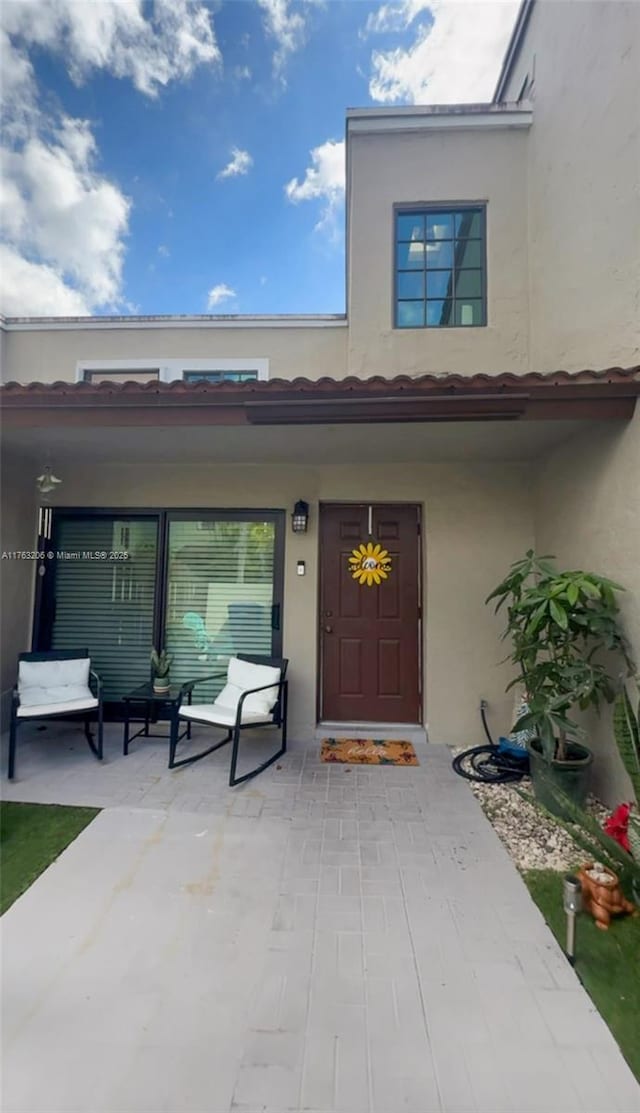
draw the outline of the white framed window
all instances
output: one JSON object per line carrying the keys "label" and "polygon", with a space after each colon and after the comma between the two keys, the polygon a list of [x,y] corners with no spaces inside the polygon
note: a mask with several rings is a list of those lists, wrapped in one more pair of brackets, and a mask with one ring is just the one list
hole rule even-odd
{"label": "white framed window", "polygon": [[165,364],[166,375],[161,374],[161,380],[168,381],[179,379],[186,381],[209,381],[213,382],[226,381],[243,382],[251,379],[266,380],[269,376],[269,360],[264,358],[246,359],[228,358],[215,360],[207,359],[197,359],[169,361]]}
{"label": "white framed window", "polygon": [[190,359],[190,358],[115,360],[80,360],[76,366],[76,381],[87,381],[91,382],[108,381],[123,382],[129,380],[146,382],[151,381],[171,382],[176,380],[191,381],[209,381],[213,382],[228,381],[267,380],[269,376],[269,359],[261,358]]}
{"label": "white framed window", "polygon": [[160,380],[160,361],[142,360],[114,360],[110,361],[96,360],[94,361],[78,361],[76,368],[76,382],[95,382],[107,381],[119,383],[130,381],[146,382]]}

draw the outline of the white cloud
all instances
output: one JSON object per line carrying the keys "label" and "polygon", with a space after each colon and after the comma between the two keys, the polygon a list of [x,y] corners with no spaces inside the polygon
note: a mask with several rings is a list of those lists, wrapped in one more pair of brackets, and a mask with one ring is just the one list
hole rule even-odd
{"label": "white cloud", "polygon": [[207,297],[207,309],[211,310],[224,301],[237,297],[236,291],[224,283],[220,283],[211,288]]}
{"label": "white cloud", "polygon": [[0,52],[5,150],[2,155],[3,183],[0,195],[0,227],[4,240],[0,300],[2,311],[9,315],[76,314],[131,308],[122,291],[122,276],[130,203],[120,188],[98,169],[98,153],[90,123],[43,111],[29,51],[38,50],[61,56],[73,80],[79,83],[95,70],[104,70],[117,77],[130,79],[139,91],[151,97],[172,80],[186,80],[198,65],[221,62],[208,7],[197,0],[157,0],[151,10],[140,0],[13,0],[3,5]]}
{"label": "white cloud", "polygon": [[166,258],[170,256],[170,251],[166,244],[160,244],[157,249],[157,252],[159,256]]}
{"label": "white cloud", "polygon": [[115,303],[119,294],[124,246],[122,239],[127,227],[129,203],[120,190],[94,170],[95,143],[87,122],[65,118],[50,143],[39,137],[31,137],[21,149],[3,152],[2,163],[8,190],[7,202],[1,215],[3,231],[12,244],[28,256],[35,255],[69,277],[97,304]]}
{"label": "white cloud", "polygon": [[156,0],[147,19],[142,0],[33,0],[28,3],[13,1],[3,6],[3,24],[7,33],[23,46],[37,46],[62,55],[73,80],[80,84],[93,69],[103,69],[120,78],[129,78],[140,92],[153,96],[171,81],[189,78],[196,67],[204,63],[219,64],[221,57],[209,11],[205,5],[191,0]]}
{"label": "white cloud", "polygon": [[402,0],[395,4],[383,4],[368,16],[365,33],[374,33],[396,31],[406,29],[417,16],[433,6],[433,0]]}
{"label": "white cloud", "polygon": [[285,194],[290,202],[297,203],[304,201],[319,200],[323,202],[320,220],[316,225],[316,230],[328,232],[332,236],[337,235],[337,216],[344,198],[345,186],[345,142],[331,139],[311,150],[311,165],[307,167],[304,178],[300,181],[296,178],[291,179],[285,186]]}
{"label": "white cloud", "polygon": [[238,65],[233,68],[233,76],[238,80],[250,80],[252,76],[252,72],[249,66],[245,65],[243,66]]}
{"label": "white cloud", "polygon": [[282,80],[284,67],[290,55],[303,46],[306,40],[307,27],[305,18],[298,4],[298,10],[294,10],[294,5],[288,0],[257,0],[264,13],[264,25],[267,35],[275,40],[276,46],[273,58],[274,73]]}
{"label": "white cloud", "polygon": [[419,22],[413,44],[386,51],[373,51],[369,92],[373,100],[384,103],[441,103],[487,101],[492,96],[500,65],[519,6],[516,0],[429,0],[402,0],[397,4],[383,5],[368,22],[367,29],[371,31],[407,29],[421,13],[430,18]]}
{"label": "white cloud", "polygon": [[[0,27],[0,60],[3,123],[4,132],[7,137],[22,133],[36,112],[36,88],[33,68],[25,52],[16,48],[12,43],[8,34]],[[9,5],[4,5],[5,12]]]}
{"label": "white cloud", "polygon": [[217,175],[217,180],[246,175],[253,165],[253,159],[249,152],[232,146],[231,153],[231,158],[229,162]]}
{"label": "white cloud", "polygon": [[1,311],[7,316],[83,316],[91,313],[91,308],[85,297],[78,291],[66,284],[62,276],[52,267],[45,264],[30,262],[9,246],[0,243],[0,272],[2,276],[2,290]]}
{"label": "white cloud", "polygon": [[[120,299],[125,236],[128,224],[129,202],[122,192],[95,169],[95,142],[87,121],[64,118],[50,140],[34,134],[20,148],[2,151],[4,182],[0,205],[0,229],[10,251],[22,256],[25,266],[19,273],[21,293],[26,295],[27,275],[35,275],[38,266],[42,266],[42,277],[34,286],[34,301],[39,303],[44,296],[51,301],[64,285],[69,288],[61,301],[90,307],[115,306]],[[16,301],[16,290],[11,288],[10,274],[2,274],[6,300]],[[21,314],[39,312],[26,296]]]}

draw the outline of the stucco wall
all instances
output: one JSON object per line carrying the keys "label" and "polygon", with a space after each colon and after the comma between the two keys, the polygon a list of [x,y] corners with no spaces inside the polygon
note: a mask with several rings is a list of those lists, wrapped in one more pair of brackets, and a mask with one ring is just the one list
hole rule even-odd
{"label": "stucco wall", "polygon": [[314,380],[325,374],[339,379],[346,374],[347,330],[345,326],[328,324],[318,327],[277,327],[217,328],[213,327],[127,328],[41,329],[33,331],[8,331],[5,335],[2,381],[74,381],[78,361],[190,358],[198,359],[253,358],[269,358],[269,377],[291,379],[302,375]]}
{"label": "stucco wall", "polygon": [[[549,455],[539,473],[535,494],[535,533],[538,550],[556,555],[561,565],[598,572],[618,581],[627,590],[620,597],[623,626],[630,642],[636,662],[640,664],[640,409],[637,405],[634,420],[624,430],[597,428],[579,434]],[[603,799],[612,805],[631,798],[630,788],[613,741],[610,709],[606,708],[600,717],[592,716],[588,724],[589,739],[597,755],[594,772],[596,786]]]}
{"label": "stucco wall", "polygon": [[526,75],[533,75],[533,123],[529,133],[527,157],[529,233],[531,370],[636,365],[640,360],[640,6],[635,0],[552,3],[538,0],[533,9],[523,46],[503,99],[516,99]]}
{"label": "stucco wall", "polygon": [[[0,619],[1,637],[0,668],[0,713],[5,723],[8,709],[8,694],[15,684],[17,654],[30,647],[34,566],[31,561],[6,558],[1,561]],[[33,550],[36,544],[37,524],[36,496],[32,468],[25,468],[20,459],[3,454],[0,464],[0,546],[3,553]]]}
{"label": "stucco wall", "polygon": [[[351,201],[349,214],[350,244],[348,304],[349,323],[349,372],[357,375],[438,372],[522,372],[528,369],[528,313],[526,218],[526,130],[484,129],[474,130],[435,130],[413,133],[357,134],[351,137]],[[416,329],[393,328],[394,251],[394,203],[487,202],[488,327]]]}
{"label": "stucco wall", "polygon": [[[303,497],[311,503],[311,522],[308,534],[293,536],[287,524],[285,573],[284,650],[291,660],[291,730],[301,738],[309,738],[315,725],[317,644],[318,502],[323,501],[408,501],[422,503],[424,512],[426,605],[425,638],[426,680],[425,703],[430,737],[433,742],[470,743],[482,740],[477,708],[481,697],[489,699],[496,730],[506,729],[512,700],[503,694],[508,674],[497,664],[505,654],[499,640],[501,627],[483,601],[509,564],[533,542],[533,524],[526,470],[520,465],[420,465],[408,466],[367,467],[366,478],[354,467],[289,468],[238,466],[231,468],[161,466],[128,468],[109,466],[94,470],[88,467],[65,477],[63,505],[151,507],[155,506],[194,507],[245,506],[286,509],[288,515],[296,499]],[[296,576],[296,560],[307,561],[307,576]]]}
{"label": "stucco wall", "polygon": [[[349,326],[133,329],[15,332],[6,333],[3,380],[72,380],[78,359],[268,357],[271,377],[367,375],[440,371],[467,373],[629,366],[640,362],[640,5],[634,0],[573,0],[563,3],[537,0],[504,99],[517,99],[525,75],[533,75],[533,123],[529,129],[440,127],[419,132],[360,133],[350,135],[349,271],[348,296]],[[488,327],[399,330],[393,328],[393,204],[486,201],[488,217]]]}

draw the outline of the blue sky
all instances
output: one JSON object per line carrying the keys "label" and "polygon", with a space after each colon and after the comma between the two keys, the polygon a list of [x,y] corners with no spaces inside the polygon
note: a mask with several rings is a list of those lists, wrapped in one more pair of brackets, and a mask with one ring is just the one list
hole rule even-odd
{"label": "blue sky", "polygon": [[153,4],[122,0],[10,0],[3,5],[1,38],[5,129],[2,168],[0,275],[3,312],[7,315],[141,313],[327,313],[344,311],[344,119],[346,106],[489,100],[517,8],[516,0],[402,0],[381,5],[359,0],[293,3],[288,0],[230,0],[210,6],[197,0],[158,0]]}

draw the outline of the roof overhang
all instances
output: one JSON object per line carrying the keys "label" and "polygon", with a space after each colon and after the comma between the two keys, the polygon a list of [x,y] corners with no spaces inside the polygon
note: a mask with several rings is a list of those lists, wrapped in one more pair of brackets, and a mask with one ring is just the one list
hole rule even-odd
{"label": "roof overhang", "polygon": [[631,418],[640,388],[640,367],[594,371],[461,376],[457,374],[335,379],[331,378],[211,383],[202,382],[98,383],[8,383],[2,388],[3,420],[5,427],[84,426],[125,426],[292,425],[473,421],[598,420]]}
{"label": "roof overhang", "polygon": [[532,122],[533,114],[530,104],[491,103],[385,107],[347,109],[347,139],[356,134],[370,134],[421,131],[464,130],[529,128]]}
{"label": "roof overhang", "polygon": [[225,329],[324,328],[347,327],[346,314],[324,314],[302,315],[297,314],[243,315],[222,314],[214,315],[187,314],[183,315],[149,315],[61,317],[0,317],[0,331],[9,332],[59,331],[140,329]]}

